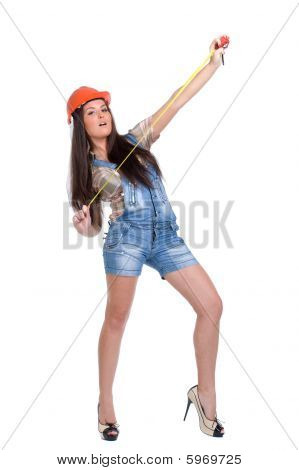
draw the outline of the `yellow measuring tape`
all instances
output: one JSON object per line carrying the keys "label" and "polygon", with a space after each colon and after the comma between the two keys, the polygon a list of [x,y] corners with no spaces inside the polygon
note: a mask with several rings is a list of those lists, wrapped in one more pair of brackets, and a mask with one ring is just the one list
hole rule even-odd
{"label": "yellow measuring tape", "polygon": [[[187,80],[183,86],[179,89],[177,93],[174,97],[165,108],[158,117],[152,124],[152,126],[157,123],[162,116],[166,111],[182,92],[186,87],[192,80],[197,73],[203,68],[207,61],[211,58],[215,51],[213,49],[202,63],[192,74]],[[131,154],[143,139],[146,138],[147,134],[146,134],[137,142],[133,148],[120,164],[115,170],[116,172],[121,167],[126,160]],[[108,183],[110,178],[114,174],[111,174],[111,175],[90,202],[89,201],[88,208],[90,207],[90,206],[104,188]],[[148,133],[150,130],[149,128]]]}

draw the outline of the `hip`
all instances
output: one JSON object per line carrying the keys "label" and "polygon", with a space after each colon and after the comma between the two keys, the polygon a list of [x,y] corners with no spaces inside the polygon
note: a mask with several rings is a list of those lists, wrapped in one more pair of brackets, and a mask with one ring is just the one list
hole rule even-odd
{"label": "hip", "polygon": [[120,246],[122,244],[137,246],[146,249],[153,248],[153,244],[158,247],[170,244],[181,239],[177,233],[179,226],[176,222],[176,220],[168,220],[160,221],[156,220],[142,221],[122,220],[109,221],[110,226],[104,243],[103,250],[110,250]]}

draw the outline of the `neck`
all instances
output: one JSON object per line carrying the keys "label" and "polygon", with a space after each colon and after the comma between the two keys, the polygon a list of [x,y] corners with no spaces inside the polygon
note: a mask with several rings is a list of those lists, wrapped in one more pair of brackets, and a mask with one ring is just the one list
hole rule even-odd
{"label": "neck", "polygon": [[93,139],[93,144],[91,148],[91,153],[92,151],[95,155],[97,159],[106,160],[108,161],[107,143],[107,139],[105,138],[103,139]]}

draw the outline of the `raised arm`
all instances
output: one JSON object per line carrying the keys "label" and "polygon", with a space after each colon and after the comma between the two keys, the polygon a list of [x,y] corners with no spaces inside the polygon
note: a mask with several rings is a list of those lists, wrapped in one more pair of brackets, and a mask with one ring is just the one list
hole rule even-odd
{"label": "raised arm", "polygon": [[203,67],[182,92],[173,102],[158,120],[158,118],[163,111],[173,99],[180,89],[181,87],[175,91],[163,106],[158,109],[152,116],[152,125],[154,140],[156,136],[159,136],[162,131],[169,123],[176,114],[180,108],[182,108],[204,85],[212,76],[221,64],[221,53],[225,53],[224,49],[220,47],[215,49],[216,42],[220,46],[220,36],[219,38],[214,39],[210,45],[209,50],[214,50],[215,52],[207,65]]}

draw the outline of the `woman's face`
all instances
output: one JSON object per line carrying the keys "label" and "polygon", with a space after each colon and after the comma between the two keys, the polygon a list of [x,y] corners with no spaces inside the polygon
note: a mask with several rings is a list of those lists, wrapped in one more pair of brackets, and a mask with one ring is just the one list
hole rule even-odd
{"label": "woman's face", "polygon": [[83,120],[86,132],[92,138],[104,138],[108,137],[111,132],[112,128],[112,120],[111,115],[103,99],[95,99],[83,105]]}

